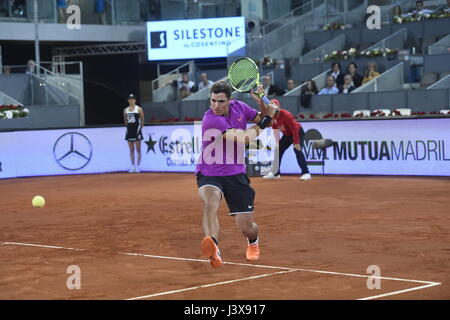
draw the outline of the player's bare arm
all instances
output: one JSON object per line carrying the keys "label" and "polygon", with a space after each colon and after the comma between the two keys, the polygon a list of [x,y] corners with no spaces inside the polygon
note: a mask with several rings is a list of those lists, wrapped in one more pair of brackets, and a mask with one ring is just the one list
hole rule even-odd
{"label": "player's bare arm", "polygon": [[253,122],[258,124],[245,130],[235,129],[230,129],[226,131],[223,135],[224,139],[231,141],[236,141],[239,143],[249,144],[253,140],[260,134],[263,129],[270,126],[272,121],[272,118],[278,108],[275,104],[271,103],[272,104],[267,105],[267,113],[264,117],[261,113],[258,113]]}
{"label": "player's bare arm", "polygon": [[263,118],[267,113],[267,106],[261,98],[261,97],[264,93],[264,90],[262,85],[259,85],[256,89],[256,90],[250,92],[250,94],[251,96],[258,105],[260,109],[260,112]]}

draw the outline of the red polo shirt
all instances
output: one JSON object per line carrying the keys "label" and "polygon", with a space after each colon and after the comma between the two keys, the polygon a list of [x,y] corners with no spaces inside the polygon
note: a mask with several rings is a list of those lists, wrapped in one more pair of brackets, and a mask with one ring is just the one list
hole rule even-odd
{"label": "red polo shirt", "polygon": [[[289,111],[285,110],[280,107],[280,103],[277,99],[273,99],[270,101],[274,103],[280,108],[277,114],[273,119],[272,124],[272,129],[278,129],[282,131],[283,135],[290,136],[293,138],[293,144],[300,144],[300,131],[301,125]],[[261,109],[265,109],[264,105],[261,101]]]}
{"label": "red polo shirt", "polygon": [[293,144],[300,144],[300,130],[301,126],[290,112],[286,110],[280,108],[278,114],[274,117],[272,127],[274,129],[278,129],[282,131],[283,135],[289,136],[293,136]]}

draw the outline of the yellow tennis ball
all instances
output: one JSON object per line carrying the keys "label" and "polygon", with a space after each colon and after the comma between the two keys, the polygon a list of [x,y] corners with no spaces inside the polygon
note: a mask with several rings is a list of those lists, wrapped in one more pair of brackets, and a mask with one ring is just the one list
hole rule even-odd
{"label": "yellow tennis ball", "polygon": [[44,197],[38,195],[36,196],[32,199],[32,205],[35,207],[41,208],[42,207],[45,205],[45,201]]}

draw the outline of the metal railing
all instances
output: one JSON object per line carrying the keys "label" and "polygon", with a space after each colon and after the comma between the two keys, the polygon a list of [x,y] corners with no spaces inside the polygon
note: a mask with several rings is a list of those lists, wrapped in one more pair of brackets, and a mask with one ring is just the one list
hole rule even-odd
{"label": "metal railing", "polygon": [[282,16],[267,23],[261,27],[261,32],[262,36],[264,36],[270,32],[283,25],[286,24],[286,21],[291,19],[302,15],[312,10],[312,1],[311,0],[306,3],[292,10],[288,13]]}
{"label": "metal railing", "polygon": [[345,34],[342,34],[337,37],[312,50],[299,58],[299,63],[304,64],[316,63],[317,62],[322,62],[325,55],[327,55],[334,51],[343,50],[345,46],[346,42],[346,38]]}
{"label": "metal railing", "polygon": [[309,32],[318,30],[322,30],[326,26],[330,26],[334,24],[341,24],[346,28],[354,24],[361,23],[365,15],[365,11],[367,6],[364,2],[354,7],[350,7],[346,6],[346,11],[340,12],[328,13],[328,7],[326,3],[316,8],[316,12],[314,16],[314,20],[313,23],[306,25],[303,32]]}
{"label": "metal railing", "polygon": [[450,88],[450,74],[449,74],[443,78],[430,86],[426,89],[446,89]]}
{"label": "metal railing", "polygon": [[[82,87],[68,80],[71,80],[49,70],[54,67],[51,62],[43,62],[44,65],[49,65],[49,69],[35,64],[23,65],[10,65],[6,66],[10,75],[19,74],[29,75],[25,78],[27,82],[22,85],[28,86],[29,94],[24,96],[25,99],[24,104],[37,105],[49,105],[54,104],[61,105],[76,104],[80,105],[80,113],[85,111],[83,109],[84,104],[82,96],[83,92]],[[77,62],[67,63],[68,64],[77,64]],[[2,76],[7,77],[8,73]],[[82,83],[82,78],[78,80]],[[74,92],[78,92],[80,94],[74,94]]]}
{"label": "metal railing", "polygon": [[[325,71],[316,76],[311,79],[312,80],[316,83],[318,89],[322,87],[320,84],[325,84],[325,81],[327,76],[331,70],[332,69],[329,69]],[[287,92],[284,96],[300,96],[302,92],[302,89],[306,86],[307,82],[306,80],[305,82],[291,90]]]}
{"label": "metal railing", "polygon": [[296,58],[300,56],[303,50],[305,43],[305,41],[304,36],[300,36],[298,39],[274,51],[269,54],[270,58],[275,59],[285,59]]}
{"label": "metal railing", "polygon": [[194,60],[192,60],[176,68],[169,72],[159,76],[159,77],[153,80],[152,81],[152,88],[153,92],[160,88],[161,88],[170,83],[175,79],[178,79],[180,74],[182,73],[181,70],[184,69],[188,68],[188,72],[191,77],[194,74],[195,70],[195,64]]}
{"label": "metal railing", "polygon": [[450,53],[450,34],[438,41],[428,47],[428,54],[430,55]]}
{"label": "metal railing", "polygon": [[[77,88],[76,89],[80,90],[82,88],[81,87],[74,84],[70,84],[67,80],[63,78],[59,75],[40,65],[40,66],[36,65],[36,66],[41,71],[37,74],[39,75],[34,74],[32,74],[45,82],[45,83],[54,87],[57,88],[62,91],[69,97],[71,97],[76,100],[77,103],[79,103],[80,97],[73,94],[69,86],[73,86]],[[48,78],[54,78],[52,79],[57,81],[54,83]],[[69,104],[69,100],[67,100],[67,104]]]}
{"label": "metal railing", "polygon": [[402,28],[393,34],[372,45],[366,49],[364,50],[366,51],[378,49],[383,48],[395,49],[399,49],[403,48],[405,43],[407,39],[407,32],[408,34],[407,28]]}
{"label": "metal railing", "polygon": [[230,53],[227,59],[229,65],[232,61],[232,60],[244,55],[250,57],[255,60],[260,60],[267,56],[271,56],[271,54],[279,49],[288,45],[297,39],[302,36],[304,25],[312,23],[313,19],[312,11],[310,11],[302,16],[298,19],[292,20],[289,22],[260,38],[246,45],[245,49],[240,49]]}
{"label": "metal railing", "polygon": [[[204,87],[204,88],[190,95],[182,100],[183,101],[191,101],[206,100],[209,98],[210,92],[210,88],[208,87]],[[228,78],[226,76],[216,81],[224,81]]]}
{"label": "metal railing", "polygon": [[[355,7],[346,7],[347,11],[343,13],[339,11],[332,12],[329,8],[329,4],[335,1],[327,0],[315,0],[310,2],[309,11],[305,9],[308,5],[303,9],[301,16],[296,16],[290,12],[291,18],[286,20],[283,25],[279,26],[246,45],[245,49],[241,49],[237,52],[233,52],[229,55],[228,64],[234,59],[245,54],[255,60],[260,60],[265,57],[270,57],[274,54],[278,55],[281,47],[285,51],[290,52],[295,51],[299,43],[295,41],[303,36],[307,29],[311,28],[311,26],[322,26],[327,23],[337,21],[342,18],[346,23],[362,21],[364,14],[364,4],[357,2]],[[291,44],[294,48],[290,48]]]}
{"label": "metal railing", "polygon": [[358,88],[352,91],[352,93],[371,92],[385,91],[389,91],[404,90],[404,69],[403,62],[400,62],[394,66],[377,77],[364,84]]}
{"label": "metal railing", "polygon": [[0,91],[0,105],[8,105],[23,106],[23,104],[9,96],[4,93]]}

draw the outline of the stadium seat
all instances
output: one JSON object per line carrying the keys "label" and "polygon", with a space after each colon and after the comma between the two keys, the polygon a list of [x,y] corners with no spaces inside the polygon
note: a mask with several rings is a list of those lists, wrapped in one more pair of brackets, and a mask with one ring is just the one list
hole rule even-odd
{"label": "stadium seat", "polygon": [[449,75],[450,75],[450,72],[446,72],[444,73],[440,73],[439,76],[439,80],[443,79],[444,78]]}
{"label": "stadium seat", "polygon": [[352,114],[350,112],[346,111],[335,111],[333,117],[336,118],[347,118],[352,117]]}
{"label": "stadium seat", "polygon": [[391,110],[389,109],[378,109],[374,110],[371,114],[371,116],[390,116],[391,114]]}
{"label": "stadium seat", "polygon": [[329,118],[329,113],[325,112],[319,112],[315,114],[314,117],[314,118],[318,119],[322,119],[326,117]]}
{"label": "stadium seat", "polygon": [[399,109],[394,109],[392,113],[394,114],[392,115],[409,116],[411,115],[411,109],[407,108],[397,108]]}
{"label": "stadium seat", "polygon": [[310,117],[312,113],[310,112],[301,112],[298,114],[298,118],[301,120],[302,119],[310,119]]}
{"label": "stadium seat", "polygon": [[353,117],[370,117],[370,110],[355,110],[353,113]]}

